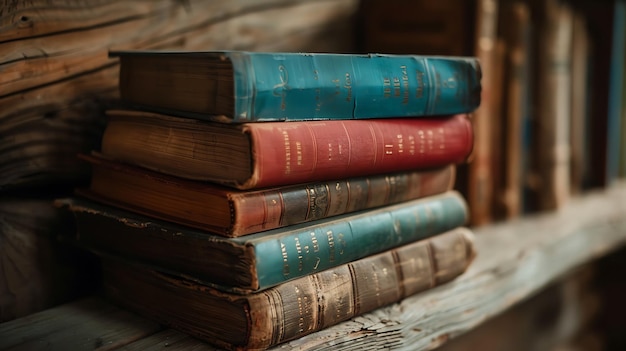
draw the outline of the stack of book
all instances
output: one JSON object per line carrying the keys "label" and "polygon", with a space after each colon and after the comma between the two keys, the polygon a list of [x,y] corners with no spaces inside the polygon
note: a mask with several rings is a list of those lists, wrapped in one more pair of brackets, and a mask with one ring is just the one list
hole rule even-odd
{"label": "stack of book", "polygon": [[480,68],[474,58],[417,56],[223,52],[116,52],[111,55],[120,58],[120,96],[132,109],[110,111],[100,151],[81,156],[93,165],[91,185],[78,191],[81,196],[61,201],[75,216],[78,242],[103,256],[104,289],[107,295],[124,306],[221,347],[232,349],[265,349],[394,302],[457,277],[465,271],[475,255],[472,233],[464,227],[469,213],[464,199],[453,189],[455,165],[466,161],[472,150],[473,132],[468,114],[480,104]]}

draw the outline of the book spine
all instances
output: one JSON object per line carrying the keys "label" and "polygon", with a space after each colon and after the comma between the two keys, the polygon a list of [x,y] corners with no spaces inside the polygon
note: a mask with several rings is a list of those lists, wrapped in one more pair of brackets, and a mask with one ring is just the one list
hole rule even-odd
{"label": "book spine", "polygon": [[455,115],[448,118],[426,119],[411,119],[320,121],[285,123],[249,123],[244,126],[244,132],[250,134],[253,159],[253,174],[247,181],[236,186],[242,189],[247,189],[343,178],[429,168],[464,162],[473,148],[473,133],[471,123],[466,115]]}
{"label": "book spine", "polygon": [[497,111],[497,99],[496,90],[501,90],[496,81],[498,63],[497,46],[498,0],[480,0],[476,3],[475,14],[475,55],[480,61],[483,69],[481,106],[473,113],[472,117],[476,141],[468,168],[468,175],[467,198],[471,208],[470,221],[472,225],[485,225],[493,220],[492,214],[494,202],[494,196],[495,169],[493,169],[495,149],[493,143],[493,134],[497,132],[493,122],[500,119],[500,111]]}
{"label": "book spine", "polygon": [[317,272],[343,264],[389,249],[447,231],[465,224],[467,219],[467,208],[463,198],[455,190],[445,194],[434,196],[424,199],[387,207],[373,211],[365,211],[349,217],[341,216],[335,220],[293,229],[269,240],[261,236],[257,241],[249,241],[247,245],[254,245],[256,263],[254,267],[258,281],[258,289],[262,290],[301,276]]}
{"label": "book spine", "polygon": [[[475,256],[474,239],[472,232],[464,228],[458,228],[441,235],[356,261],[330,270],[307,276],[259,293],[241,296],[220,293],[198,283],[177,278],[142,267],[109,260],[103,262],[105,292],[109,297],[134,310],[199,338],[228,349],[263,350],[274,345],[309,334],[353,317],[396,302],[406,297],[450,281],[464,272]],[[242,330],[242,325],[233,326],[221,325],[225,313],[240,314],[248,330]]]}
{"label": "book spine", "polygon": [[580,194],[583,190],[585,175],[585,165],[588,164],[587,157],[588,157],[587,150],[589,149],[586,144],[589,138],[588,131],[585,124],[589,119],[589,96],[588,91],[591,80],[589,78],[590,70],[589,70],[592,46],[590,42],[589,32],[587,28],[588,24],[584,12],[578,9],[574,9],[573,13],[572,34],[573,39],[571,50],[572,50],[571,57],[571,117],[570,130],[571,150],[570,173],[570,188],[572,194]]}
{"label": "book spine", "polygon": [[500,197],[504,217],[508,219],[517,217],[522,213],[523,163],[523,121],[528,100],[527,95],[528,76],[529,72],[529,29],[530,13],[528,5],[522,1],[509,1],[502,4],[501,12],[504,38],[509,46],[506,56],[506,84],[505,121],[503,129],[505,134],[504,143],[505,155],[502,159],[504,166],[504,179]]}
{"label": "book spine", "polygon": [[477,59],[471,58],[382,55],[378,54],[362,55],[340,55],[231,52],[226,54],[233,64],[235,84],[234,122],[318,119],[351,119],[452,114],[472,112],[480,103],[481,73]]}
{"label": "book spine", "polygon": [[314,183],[306,185],[252,192],[233,193],[230,197],[232,220],[231,236],[239,236],[311,221],[366,209],[371,209],[383,206],[443,193],[451,189],[455,175],[455,167],[451,165],[446,167],[431,170],[397,173],[379,176],[352,178],[337,181]]}
{"label": "book spine", "polygon": [[538,9],[541,16],[538,40],[538,80],[536,89],[538,110],[537,124],[538,166],[537,173],[540,177],[539,206],[540,210],[551,210],[559,208],[567,202],[570,196],[570,160],[571,156],[569,135],[570,131],[571,109],[571,53],[573,26],[573,15],[569,4],[554,0],[541,2]]}
{"label": "book spine", "polygon": [[[267,325],[267,329],[259,328],[251,328],[249,344],[252,348],[264,348],[287,341],[336,324],[350,318],[398,301],[406,297],[452,280],[465,271],[474,257],[473,234],[465,228],[459,228],[441,235],[377,255],[353,262],[343,266],[299,279],[290,284],[283,284],[249,298],[251,325]],[[268,300],[273,302],[271,309],[266,305]]]}

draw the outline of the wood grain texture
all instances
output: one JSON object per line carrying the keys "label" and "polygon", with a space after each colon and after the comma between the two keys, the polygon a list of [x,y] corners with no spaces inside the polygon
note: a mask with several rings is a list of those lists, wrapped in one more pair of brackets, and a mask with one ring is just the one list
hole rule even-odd
{"label": "wood grain texture", "polygon": [[[443,344],[448,340],[475,328],[491,318],[528,298],[578,267],[626,245],[626,183],[622,182],[605,191],[591,193],[579,198],[574,198],[559,211],[483,227],[476,230],[477,259],[466,273],[453,282],[406,299],[400,303],[379,309],[335,326],[276,347],[274,350],[381,350],[385,349],[404,350],[431,350]],[[0,348],[4,348],[18,338],[32,341],[43,335],[60,340],[56,345],[71,341],[53,335],[67,335],[67,329],[76,324],[70,314],[63,325],[37,323],[27,328],[30,319],[24,318],[0,325]],[[150,337],[128,344],[128,348],[143,346],[150,350],[164,349],[164,340],[172,337],[173,343],[184,342],[184,347],[203,349],[207,346],[174,332],[159,335],[152,333]],[[101,312],[113,307],[97,306],[91,307],[89,326],[102,322],[108,314]],[[125,330],[132,334],[144,321],[126,314]],[[29,317],[37,319],[54,318],[54,313],[46,311]],[[81,340],[85,330],[75,330],[76,340]],[[18,336],[11,335],[18,327],[23,328]],[[55,313],[67,313],[63,308]]]}
{"label": "wood grain texture", "polygon": [[[103,110],[118,102],[118,61],[107,57],[109,50],[139,49],[217,50],[224,49],[267,51],[315,51],[352,52],[351,19],[357,5],[357,0],[272,0],[252,1],[248,0],[132,1],[71,0],[52,3],[40,0],[26,2],[5,0],[0,8],[0,100],[0,171],[0,190],[73,182],[86,178],[85,170],[76,159],[76,154],[99,147],[99,140],[104,122]],[[37,145],[15,142],[13,138],[25,140],[32,129],[47,132],[50,137],[39,140]]]}
{"label": "wood grain texture", "polygon": [[95,264],[85,252],[56,241],[56,234],[72,230],[68,222],[64,222],[62,212],[52,205],[52,199],[1,198],[0,203],[0,323],[46,309],[82,296],[93,291],[98,275],[93,273]]}
{"label": "wood grain texture", "polygon": [[161,328],[157,323],[143,319],[96,298],[87,298],[73,303],[60,306],[10,322],[0,324],[0,349],[5,350],[113,350],[149,335],[153,334]]}
{"label": "wood grain texture", "polygon": [[597,322],[601,306],[601,296],[594,281],[594,272],[598,267],[595,261],[554,282],[537,294],[505,311],[501,314],[465,334],[451,340],[436,350],[439,351],[469,351],[473,350],[490,351],[507,350],[505,351],[576,350],[598,350],[579,338],[583,335],[593,333],[593,324]]}
{"label": "wood grain texture", "polygon": [[158,350],[179,351],[183,350],[198,351],[218,351],[215,347],[211,346],[181,332],[171,329],[167,329],[124,346],[119,349],[121,351],[147,351]]}

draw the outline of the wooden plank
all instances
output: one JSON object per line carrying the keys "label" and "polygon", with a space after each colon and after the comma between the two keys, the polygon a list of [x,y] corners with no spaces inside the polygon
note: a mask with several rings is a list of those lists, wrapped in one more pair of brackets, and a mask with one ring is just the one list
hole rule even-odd
{"label": "wooden plank", "polygon": [[192,337],[177,331],[169,329],[152,335],[125,346],[119,349],[121,351],[153,351],[166,349],[169,351],[187,350],[194,351],[216,351],[217,349]]}
{"label": "wooden plank", "polygon": [[0,324],[0,349],[7,350],[112,350],[155,333],[160,330],[160,326],[154,322],[143,319],[109,304],[98,298],[87,298],[74,303],[64,305],[12,321]]}
{"label": "wooden plank", "polygon": [[597,268],[597,261],[586,265],[563,278],[558,280],[535,295],[516,305],[499,315],[465,334],[451,340],[442,346],[438,351],[496,351],[500,350],[515,351],[542,350],[600,350],[587,344],[585,348],[570,349],[570,345],[583,341],[577,338],[581,335],[591,332],[591,325],[597,322],[601,306],[598,288],[593,280],[594,272]]}

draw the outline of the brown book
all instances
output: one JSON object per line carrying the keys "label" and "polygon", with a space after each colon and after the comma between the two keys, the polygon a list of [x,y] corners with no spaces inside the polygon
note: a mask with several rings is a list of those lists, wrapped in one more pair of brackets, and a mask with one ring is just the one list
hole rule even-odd
{"label": "brown book", "polygon": [[552,210],[560,207],[570,198],[570,156],[571,82],[571,56],[573,16],[570,6],[566,3],[556,0],[536,1],[536,9],[538,14],[537,57],[537,78],[535,91],[537,104],[536,156],[537,162],[535,172],[539,177],[538,205],[540,210]]}
{"label": "brown book", "polygon": [[473,134],[470,122],[465,114],[434,118],[398,118],[354,120],[307,121],[226,124],[133,111],[111,111],[109,121],[103,136],[101,152],[107,157],[184,178],[210,181],[241,189],[249,189],[339,179],[376,174],[440,167],[465,161],[473,146]]}
{"label": "brown book", "polygon": [[248,191],[229,188],[206,182],[192,181],[163,174],[94,156],[80,155],[92,165],[91,186],[87,189],[78,189],[78,193],[98,201],[143,214],[204,230],[220,235],[234,237],[287,226],[356,211],[375,208],[442,193],[451,190],[454,180],[455,169],[452,165],[442,168],[365,177]]}
{"label": "brown book", "polygon": [[103,263],[104,287],[106,294],[121,305],[172,327],[221,347],[239,350],[260,350],[305,335],[383,306],[394,303],[408,296],[452,280],[466,270],[475,255],[472,232],[464,228],[457,228],[449,232],[324,271],[294,280],[255,294],[245,295],[233,295],[217,291],[199,283],[163,273],[144,266],[138,266],[124,262],[105,259]]}
{"label": "brown book", "polygon": [[505,64],[506,69],[505,78],[506,85],[503,134],[502,143],[505,157],[502,158],[503,170],[503,182],[500,188],[500,194],[498,203],[502,205],[500,214],[505,218],[513,218],[518,216],[522,213],[523,205],[522,191],[523,187],[523,165],[524,157],[523,140],[524,120],[527,114],[529,73],[530,69],[529,57],[530,49],[530,37],[529,33],[530,15],[528,5],[524,0],[503,1],[501,13],[502,35],[507,44]]}
{"label": "brown book", "polygon": [[585,165],[589,164],[587,151],[589,148],[587,143],[589,139],[587,123],[589,119],[589,106],[588,102],[591,88],[590,87],[590,67],[592,52],[591,53],[590,37],[585,13],[579,9],[574,9],[573,14],[572,34],[571,61],[571,119],[570,132],[571,148],[570,187],[572,194],[579,194],[583,189],[585,177]]}
{"label": "brown book", "polygon": [[496,93],[501,88],[495,85],[498,74],[498,47],[497,36],[498,2],[494,0],[478,0],[476,8],[476,27],[475,54],[480,61],[483,69],[481,99],[481,106],[473,114],[473,121],[475,136],[475,143],[468,170],[468,179],[467,200],[471,209],[470,222],[474,225],[481,225],[491,222],[493,218],[494,181],[493,156],[494,152],[493,135],[496,131],[494,127],[494,120],[499,118],[500,112],[498,108],[500,102]]}

